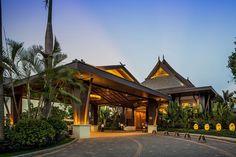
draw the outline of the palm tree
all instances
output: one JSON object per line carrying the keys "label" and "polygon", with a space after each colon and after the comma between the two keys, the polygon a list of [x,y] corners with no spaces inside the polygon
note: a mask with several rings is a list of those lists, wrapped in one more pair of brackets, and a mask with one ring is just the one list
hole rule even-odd
{"label": "palm tree", "polygon": [[[44,54],[45,62],[45,84],[44,89],[45,93],[50,93],[51,85],[52,85],[52,81],[49,76],[51,72],[52,68],[52,61],[53,43],[53,37],[52,20],[52,0],[45,0],[45,5],[48,9],[48,15],[46,31],[45,38],[45,50]],[[46,118],[48,118],[50,114],[51,106],[50,96],[49,94],[45,94],[44,97],[44,111],[43,113]]]}
{"label": "palm tree", "polygon": [[31,101],[31,93],[30,78],[32,74],[32,73],[37,74],[42,73],[44,69],[43,68],[43,63],[40,57],[37,53],[38,53],[39,46],[32,46],[26,51],[22,51],[22,53],[20,55],[21,70],[21,74],[23,78],[26,78],[26,84],[27,90],[26,88],[27,94],[26,93],[28,108],[28,117],[33,117],[33,115],[32,111],[33,105]]}
{"label": "palm tree", "polygon": [[224,106],[227,106],[231,108],[232,109],[233,109],[235,101],[235,98],[232,96],[234,96],[234,92],[229,92],[229,90],[223,91],[225,90],[222,90],[223,94],[223,102]]}
{"label": "palm tree", "polygon": [[0,1],[0,37],[1,35],[0,40],[0,141],[3,141],[4,139],[4,95],[3,91],[4,93],[3,86],[3,63],[2,65],[3,61],[3,57],[2,52],[3,54],[2,47],[2,11],[1,0]]}
{"label": "palm tree", "polygon": [[[62,61],[67,58],[67,55],[61,52],[60,44],[55,37],[53,50],[51,56],[51,60],[52,64],[49,70],[46,65],[47,63],[47,56],[45,56],[45,51],[42,46],[35,46],[31,47],[28,51],[23,51],[21,59],[23,69],[24,77],[27,78],[27,94],[28,106],[31,110],[31,104],[30,100],[31,94],[30,80],[31,72],[37,73],[39,78],[40,76],[44,81],[44,89],[48,90],[40,91],[41,95],[37,95],[40,99],[36,111],[33,116],[36,118],[41,116],[41,109],[43,105],[43,117],[48,118],[50,114],[53,102],[64,102],[70,99],[75,102],[79,104],[81,103],[80,99],[71,94],[70,87],[77,87],[83,91],[83,86],[81,81],[74,78],[76,71],[72,69],[68,68],[64,66],[59,66]],[[44,107],[49,101],[51,106]],[[48,84],[48,80],[52,80],[50,84]],[[45,112],[45,108],[48,109],[46,114]],[[28,113],[32,115],[29,110]],[[61,98],[65,99],[67,100],[62,100]],[[46,95],[47,99],[44,98]]]}
{"label": "palm tree", "polygon": [[7,42],[6,49],[3,55],[3,65],[5,69],[3,75],[8,78],[9,78],[10,82],[10,86],[12,94],[13,101],[14,107],[16,111],[17,116],[19,119],[19,109],[18,109],[16,100],[15,95],[14,84],[16,80],[20,78],[20,74],[19,70],[18,63],[20,60],[20,58],[19,57],[24,48],[23,47],[23,43],[14,41],[15,40],[6,39],[6,44]]}

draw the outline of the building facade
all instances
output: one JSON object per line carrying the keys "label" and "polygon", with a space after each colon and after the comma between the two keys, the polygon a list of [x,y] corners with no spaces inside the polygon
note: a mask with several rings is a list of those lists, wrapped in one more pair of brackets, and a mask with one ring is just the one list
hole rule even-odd
{"label": "building facade", "polygon": [[[149,74],[145,80],[142,84],[143,85],[154,90],[159,91],[172,97],[172,101],[178,102],[182,107],[186,107],[186,106],[199,109],[206,113],[211,111],[211,107],[212,101],[216,96],[217,94],[215,90],[210,86],[196,87],[187,77],[187,79],[182,76],[171,67],[167,61],[163,58],[162,62],[158,57],[158,62]],[[167,107],[168,103],[163,103],[165,104],[161,104],[159,111],[164,112],[166,107]]]}

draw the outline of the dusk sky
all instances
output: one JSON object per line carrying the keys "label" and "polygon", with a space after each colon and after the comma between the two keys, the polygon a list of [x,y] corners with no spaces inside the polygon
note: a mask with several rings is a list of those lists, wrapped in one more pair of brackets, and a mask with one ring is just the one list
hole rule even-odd
{"label": "dusk sky", "polygon": [[[114,65],[120,62],[124,63],[130,72],[141,82],[144,80],[158,61],[158,56],[164,55],[168,63],[179,73],[186,78],[188,77],[196,86],[205,86],[212,85],[221,95],[221,90],[224,89],[236,90],[236,86],[233,85],[231,73],[227,67],[228,56],[233,52],[235,46],[233,42],[236,36],[236,0],[54,0],[53,9],[53,26],[54,34],[60,42],[63,52],[67,54],[68,58],[65,63],[69,62],[76,58],[82,59],[87,63],[94,65]],[[7,37],[19,41],[24,42],[26,48],[34,44],[44,44],[44,39],[46,24],[47,12],[44,5],[43,0],[3,0],[3,24]]]}

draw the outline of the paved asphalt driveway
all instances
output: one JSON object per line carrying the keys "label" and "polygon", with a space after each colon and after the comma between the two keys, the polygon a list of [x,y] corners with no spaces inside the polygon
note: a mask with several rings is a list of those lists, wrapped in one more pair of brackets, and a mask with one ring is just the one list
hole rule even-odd
{"label": "paved asphalt driveway", "polygon": [[56,151],[41,155],[39,156],[54,157],[158,157],[156,156],[163,157],[219,157],[236,157],[236,143],[225,142],[217,140],[207,139],[207,143],[201,143],[197,142],[197,137],[190,140],[185,140],[183,137],[165,136],[159,133],[158,135],[153,135],[147,134],[122,136],[114,137],[114,136],[95,138],[80,140],[66,147]]}

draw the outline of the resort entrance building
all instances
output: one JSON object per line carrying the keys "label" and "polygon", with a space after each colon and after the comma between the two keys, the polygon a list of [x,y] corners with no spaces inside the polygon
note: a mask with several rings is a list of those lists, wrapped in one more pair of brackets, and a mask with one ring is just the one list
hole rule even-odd
{"label": "resort entrance building", "polygon": [[[163,57],[162,62],[159,58],[156,65],[143,83],[139,83],[135,77],[127,70],[123,64],[106,66],[93,66],[86,63],[82,60],[75,60],[63,66],[76,70],[75,79],[81,80],[84,87],[83,91],[77,87],[70,87],[71,93],[75,96],[81,98],[81,103],[79,104],[69,100],[66,103],[71,105],[73,110],[73,136],[80,138],[86,138],[90,137],[90,131],[98,131],[98,124],[99,110],[100,106],[117,106],[122,109],[122,115],[120,123],[124,124],[126,130],[141,130],[144,124],[147,126],[147,131],[150,133],[157,129],[156,125],[159,119],[158,113],[165,113],[170,100],[171,101],[176,101],[183,107],[187,106],[198,109],[201,108],[206,113],[211,111],[211,102],[217,94],[211,86],[195,87],[189,79],[186,79],[174,70]],[[26,97],[26,80],[21,80],[15,84],[15,93],[17,105],[22,113],[22,99]],[[43,81],[39,76],[35,75],[30,78],[32,91],[43,91]],[[12,104],[11,109],[11,115],[13,122],[17,121],[16,111]],[[40,99],[36,96],[32,94],[32,99]],[[7,96],[11,96],[10,91]]]}
{"label": "resort entrance building", "polygon": [[[71,90],[74,96],[78,96],[81,100],[81,104],[72,103],[73,113],[73,136],[80,138],[86,138],[90,137],[90,131],[98,131],[98,112],[99,106],[118,106],[122,107],[125,114],[121,122],[125,125],[127,130],[132,130],[141,129],[142,123],[146,123],[148,127],[148,132],[151,132],[156,129],[156,123],[158,115],[158,107],[163,103],[167,103],[171,98],[170,96],[146,87],[140,84],[130,72],[125,67],[125,65],[101,66],[93,66],[79,60],[75,60],[64,66],[69,67],[78,71],[75,77],[83,82],[84,90],[82,91],[78,88],[72,88]],[[22,80],[15,85],[17,102],[19,108],[22,108],[22,100],[26,95],[25,87],[26,85],[24,80]],[[30,77],[31,89],[39,91],[43,89],[42,82],[37,76]],[[12,107],[12,115],[15,122],[17,118],[14,113],[15,113],[14,107]],[[36,97],[33,99],[40,99]],[[88,118],[92,116],[92,118]]]}

